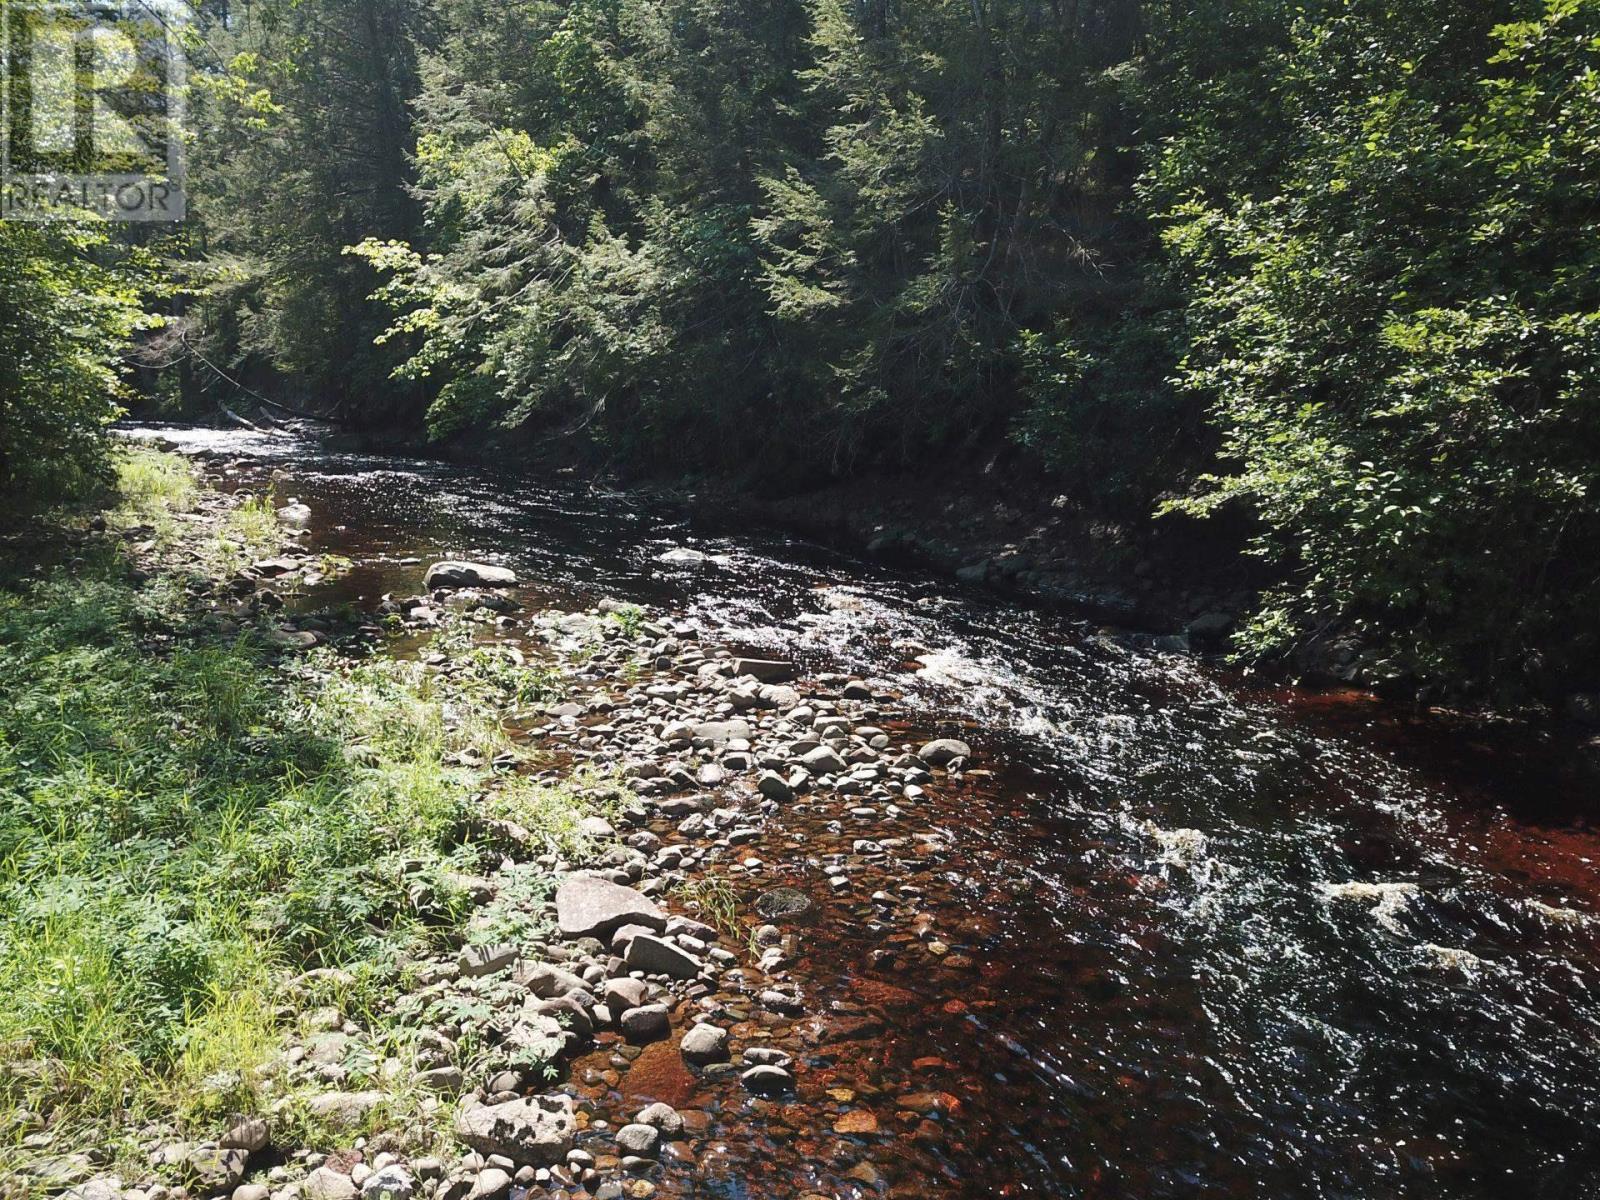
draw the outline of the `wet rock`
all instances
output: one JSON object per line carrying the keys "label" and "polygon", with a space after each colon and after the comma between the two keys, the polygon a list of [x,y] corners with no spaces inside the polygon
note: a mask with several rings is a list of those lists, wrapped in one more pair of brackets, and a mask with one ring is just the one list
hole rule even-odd
{"label": "wet rock", "polygon": [[965,759],[970,757],[972,753],[970,746],[964,742],[953,739],[942,739],[927,743],[918,751],[918,755],[923,761],[935,766],[944,766],[958,758]]}
{"label": "wet rock", "polygon": [[656,904],[638,891],[595,876],[577,876],[566,879],[556,894],[557,919],[560,930],[566,938],[603,937],[627,924],[641,925],[657,932],[665,928],[666,916]]}
{"label": "wet rock", "polygon": [[760,793],[767,798],[781,804],[788,804],[794,800],[795,792],[777,772],[769,771],[762,774],[756,785]]}
{"label": "wet rock", "polygon": [[703,552],[681,547],[666,551],[657,556],[656,561],[668,565],[691,566],[703,566],[709,561],[708,556]]}
{"label": "wet rock", "polygon": [[624,960],[630,968],[649,974],[664,974],[676,979],[689,980],[698,978],[702,963],[680,947],[651,934],[640,934],[629,943]]}
{"label": "wet rock", "polygon": [[505,1156],[515,1162],[547,1167],[562,1162],[572,1147],[576,1124],[572,1099],[564,1095],[555,1094],[533,1099],[521,1099],[493,1105],[479,1104],[469,1105],[458,1114],[455,1124],[455,1135],[467,1145],[485,1154]]}
{"label": "wet rock", "polygon": [[782,1095],[793,1089],[794,1081],[790,1072],[778,1066],[760,1065],[748,1069],[741,1075],[741,1081],[744,1087],[753,1094],[766,1097]]}
{"label": "wet rock", "polygon": [[788,1015],[795,1015],[804,1011],[804,1006],[799,997],[774,989],[767,989],[760,993],[759,999],[762,1006],[770,1011]]}
{"label": "wet rock", "polygon": [[727,1031],[717,1026],[699,1023],[683,1036],[680,1049],[685,1060],[696,1065],[727,1061],[729,1057]]}
{"label": "wet rock", "polygon": [[638,1113],[635,1119],[637,1123],[656,1128],[664,1137],[671,1138],[679,1136],[683,1132],[685,1123],[682,1116],[672,1107],[664,1103],[653,1103]]}
{"label": "wet rock", "polygon": [[1189,623],[1187,630],[1189,636],[1199,641],[1216,641],[1226,637],[1235,625],[1235,619],[1230,613],[1214,611],[1205,614]]}
{"label": "wet rock", "polygon": [[855,1110],[844,1114],[836,1120],[833,1126],[834,1132],[844,1135],[858,1135],[876,1133],[879,1127],[877,1119],[872,1113],[865,1110]]}
{"label": "wet rock", "polygon": [[795,919],[808,913],[813,906],[812,900],[802,892],[790,887],[778,887],[763,892],[756,900],[755,907],[758,914],[767,920]]}
{"label": "wet rock", "polygon": [[743,1057],[745,1062],[752,1065],[771,1065],[786,1068],[792,1064],[792,1056],[784,1051],[768,1047],[752,1047],[745,1050]]}
{"label": "wet rock", "polygon": [[793,665],[787,662],[751,659],[734,659],[732,666],[735,677],[751,676],[763,683],[775,684],[788,682],[794,678],[795,674]]}
{"label": "wet rock", "polygon": [[654,1156],[660,1139],[660,1131],[652,1125],[635,1123],[623,1126],[616,1134],[616,1143],[624,1152],[649,1157]]}
{"label": "wet rock", "polygon": [[631,1042],[640,1043],[658,1040],[667,1036],[670,1031],[669,1008],[664,1004],[650,1004],[632,1009],[622,1015],[619,1024],[626,1038]]}
{"label": "wet rock", "polygon": [[436,563],[429,567],[425,575],[424,586],[429,591],[440,589],[470,587],[511,587],[518,582],[514,572],[509,569],[464,561],[445,561]]}

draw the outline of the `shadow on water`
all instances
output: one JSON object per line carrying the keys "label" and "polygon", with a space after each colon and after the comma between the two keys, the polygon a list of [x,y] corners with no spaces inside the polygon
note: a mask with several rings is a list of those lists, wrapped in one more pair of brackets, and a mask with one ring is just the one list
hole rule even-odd
{"label": "shadow on water", "polygon": [[[853,849],[848,813],[806,806],[774,823],[758,847],[775,880],[819,895],[823,913],[807,930],[798,974],[822,1007],[801,1087],[807,1112],[864,1108],[876,1128],[842,1134],[800,1112],[714,1113],[705,1153],[678,1194],[744,1199],[806,1192],[949,1196],[1579,1197],[1600,1194],[1600,839],[1589,825],[1592,788],[1566,747],[1534,733],[1447,721],[1350,696],[1260,687],[1072,620],[845,557],[774,533],[715,539],[614,493],[435,463],[325,453],[307,444],[234,433],[145,429],[185,448],[237,460],[248,487],[280,469],[279,495],[303,498],[316,511],[315,543],[358,564],[319,598],[367,603],[418,588],[417,559],[466,556],[515,566],[533,603],[572,604],[609,596],[672,608],[722,642],[792,656],[810,669],[861,672],[903,690],[920,727],[893,735],[961,733],[986,765],[910,814],[907,849],[879,855],[848,895],[827,896],[820,860]],[[912,834],[934,832],[948,849],[935,863],[917,862]],[[704,560],[663,563],[663,552],[688,547]],[[877,1173],[845,1169],[869,1157]]]}

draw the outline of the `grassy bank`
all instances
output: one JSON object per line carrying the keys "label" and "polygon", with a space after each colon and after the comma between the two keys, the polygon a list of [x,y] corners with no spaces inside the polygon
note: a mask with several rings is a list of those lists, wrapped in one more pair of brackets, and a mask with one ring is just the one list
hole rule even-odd
{"label": "grassy bank", "polygon": [[[282,1033],[314,1002],[372,1011],[400,984],[406,955],[461,938],[473,905],[465,884],[478,852],[467,839],[494,757],[508,749],[499,705],[529,683],[515,667],[481,655],[447,680],[415,663],[343,657],[327,649],[281,662],[263,618],[249,621],[205,593],[203,570],[276,535],[268,501],[247,502],[215,521],[192,514],[201,487],[182,460],[142,453],[122,465],[122,493],[104,536],[89,535],[70,568],[0,594],[0,1179],[43,1154],[109,1146],[106,1161],[117,1161],[112,1129],[132,1140],[145,1122],[212,1137],[227,1116],[286,1106],[272,1079]],[[491,788],[495,806],[557,845],[575,835],[583,790],[540,788],[515,778]],[[118,529],[153,528],[151,539],[202,573],[134,573]],[[337,994],[285,993],[285,979],[327,966]]]}

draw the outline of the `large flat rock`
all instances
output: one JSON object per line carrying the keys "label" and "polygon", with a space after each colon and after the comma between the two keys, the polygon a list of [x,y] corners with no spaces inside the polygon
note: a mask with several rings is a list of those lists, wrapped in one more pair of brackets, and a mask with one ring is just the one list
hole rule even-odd
{"label": "large flat rock", "polygon": [[692,980],[698,977],[702,966],[699,960],[677,945],[650,934],[640,934],[630,942],[624,957],[628,967],[650,974],[661,974],[682,980]]}
{"label": "large flat rock", "polygon": [[559,1094],[515,1100],[496,1105],[470,1104],[456,1118],[455,1133],[465,1144],[486,1155],[502,1155],[517,1163],[545,1166],[562,1164],[572,1148],[576,1125],[572,1098]]}
{"label": "large flat rock", "polygon": [[425,576],[425,588],[431,590],[446,588],[485,587],[489,588],[514,586],[518,580],[514,572],[506,568],[471,562],[450,560],[436,563],[429,567]]}
{"label": "large flat rock", "polygon": [[609,934],[625,925],[639,925],[660,933],[666,927],[666,915],[654,902],[636,890],[598,877],[576,876],[564,881],[556,893],[557,920],[562,936],[571,939],[593,936],[604,940]]}

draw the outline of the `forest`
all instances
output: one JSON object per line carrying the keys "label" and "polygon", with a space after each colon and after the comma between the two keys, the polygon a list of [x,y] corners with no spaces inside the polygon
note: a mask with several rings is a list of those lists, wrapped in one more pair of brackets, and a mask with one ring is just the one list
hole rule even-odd
{"label": "forest", "polygon": [[[192,35],[192,216],[175,235],[130,239],[101,227],[3,228],[4,490],[77,486],[103,462],[102,425],[129,396],[187,414],[254,393],[420,441],[579,442],[633,471],[703,471],[770,488],[955,461],[999,440],[1044,466],[1076,506],[1123,520],[1233,513],[1274,580],[1238,645],[1271,654],[1336,621],[1394,645],[1410,670],[1512,697],[1596,682],[1597,642],[1594,215],[1598,6],[1588,0],[1219,0],[1215,3],[1120,0],[573,0],[262,0],[198,5]],[[82,293],[95,297],[85,320],[64,327],[58,315]]]}

